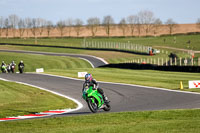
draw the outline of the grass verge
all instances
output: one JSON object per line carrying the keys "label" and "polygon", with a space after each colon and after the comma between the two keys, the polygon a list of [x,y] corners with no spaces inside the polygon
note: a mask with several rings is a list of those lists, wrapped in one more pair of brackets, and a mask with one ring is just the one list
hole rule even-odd
{"label": "grass verge", "polygon": [[0,123],[0,133],[9,133],[13,132],[28,133],[26,132],[33,133],[66,133],[64,132],[73,133],[86,133],[90,132],[97,133],[101,132],[102,133],[134,133],[132,132],[141,133],[178,133],[198,133],[200,129],[200,110],[171,110],[169,111],[156,111],[134,112],[110,113],[102,114],[88,115],[80,116],[51,118],[45,119],[36,119],[32,120],[16,121],[6,122]]}
{"label": "grass verge", "polygon": [[62,97],[56,95],[49,92],[45,91],[32,87],[15,83],[13,82],[9,82],[0,80],[0,118],[6,118],[4,117],[23,115],[40,112],[50,110],[70,108],[75,108],[77,105],[73,102],[72,101]]}

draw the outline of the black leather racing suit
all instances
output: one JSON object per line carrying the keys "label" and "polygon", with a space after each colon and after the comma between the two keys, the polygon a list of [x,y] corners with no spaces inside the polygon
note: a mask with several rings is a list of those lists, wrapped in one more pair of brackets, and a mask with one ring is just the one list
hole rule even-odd
{"label": "black leather racing suit", "polygon": [[86,86],[90,87],[91,85],[94,89],[98,89],[97,90],[103,97],[104,99],[105,95],[104,97],[104,93],[103,89],[99,88],[99,85],[95,79],[90,80],[92,81],[86,81],[84,82],[82,91],[84,91],[84,90]]}

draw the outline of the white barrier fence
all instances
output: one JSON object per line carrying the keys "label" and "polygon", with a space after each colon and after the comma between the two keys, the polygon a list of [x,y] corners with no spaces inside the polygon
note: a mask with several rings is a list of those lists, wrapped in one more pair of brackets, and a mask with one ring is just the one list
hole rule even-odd
{"label": "white barrier fence", "polygon": [[196,60],[195,60],[192,58],[138,58],[131,60],[123,62],[125,63],[131,63],[146,64],[150,64],[162,66],[200,66],[200,58],[199,58]]}
{"label": "white barrier fence", "polygon": [[101,49],[99,48],[112,49],[124,50],[131,51],[140,52],[149,53],[149,49],[152,49],[152,47],[148,46],[146,46],[138,44],[129,43],[127,42],[128,43],[116,42],[104,42],[88,41],[84,41],[84,44],[83,42],[82,47],[87,48],[97,48]]}

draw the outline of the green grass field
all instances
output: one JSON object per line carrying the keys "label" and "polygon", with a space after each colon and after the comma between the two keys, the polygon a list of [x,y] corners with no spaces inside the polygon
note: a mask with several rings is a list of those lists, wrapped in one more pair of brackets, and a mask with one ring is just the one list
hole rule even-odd
{"label": "green grass field", "polygon": [[91,115],[75,116],[66,117],[62,117],[43,119],[38,119],[18,121],[4,122],[0,123],[0,133],[14,133],[12,132],[29,133],[73,133],[105,133],[199,133],[200,129],[200,110],[172,110],[168,111],[156,111],[134,112],[108,113]]}
{"label": "green grass field", "polygon": [[[153,37],[136,37],[118,38],[86,38],[86,41],[90,41],[109,42],[120,42],[125,43],[129,42],[134,44],[138,44],[150,46],[156,47],[154,46],[165,46],[179,48],[187,49],[191,50],[200,50],[200,35],[177,35],[175,36],[171,36]],[[37,44],[45,45],[64,46],[76,47],[80,47],[84,40],[83,38],[54,38],[48,39],[50,38],[40,39],[38,37],[37,42]],[[0,42],[1,43],[14,43],[31,44],[35,44],[35,39],[2,39],[1,37]],[[186,43],[190,40],[190,44]],[[166,40],[164,43],[164,39]],[[176,40],[176,44],[175,42],[174,40]]]}
{"label": "green grass field", "polygon": [[[77,105],[73,102],[72,101],[67,99],[45,91],[39,89],[24,85],[18,84],[13,82],[1,81],[0,79],[0,118],[10,117],[14,116],[30,114],[49,110],[72,108],[75,108]],[[1,127],[0,130],[2,129]]]}

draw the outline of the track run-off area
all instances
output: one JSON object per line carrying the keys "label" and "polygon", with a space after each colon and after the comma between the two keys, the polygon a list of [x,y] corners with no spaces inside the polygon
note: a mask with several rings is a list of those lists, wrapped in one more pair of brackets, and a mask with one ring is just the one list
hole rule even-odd
{"label": "track run-off area", "polygon": [[[179,109],[187,109],[200,108],[200,95],[199,93],[179,91],[175,90],[171,90],[160,88],[142,86],[127,84],[114,83],[104,82],[99,81],[100,85],[100,88],[103,88],[106,94],[111,102],[111,106],[112,108],[110,112],[136,111],[158,110]],[[3,79],[16,82],[19,82],[46,89],[52,92],[66,96],[71,97],[69,98],[76,99],[82,105],[80,109],[69,113],[65,113],[57,116],[77,115],[84,114],[89,114],[91,113],[86,103],[82,98],[82,87],[84,80],[67,77],[58,76],[46,74],[26,73],[22,74],[0,74],[0,78]],[[93,59],[87,58],[92,64],[95,68],[101,65],[106,64],[105,62],[97,58],[91,57]],[[54,54],[56,56],[60,56],[61,54],[48,53],[48,55]],[[32,54],[44,54],[43,52],[31,53]],[[81,55],[75,55],[79,58],[85,58]],[[27,53],[29,52],[21,51],[20,52]],[[14,52],[12,51],[4,51],[5,52]],[[69,54],[65,56],[70,56]],[[90,57],[89,55],[85,57]]]}

